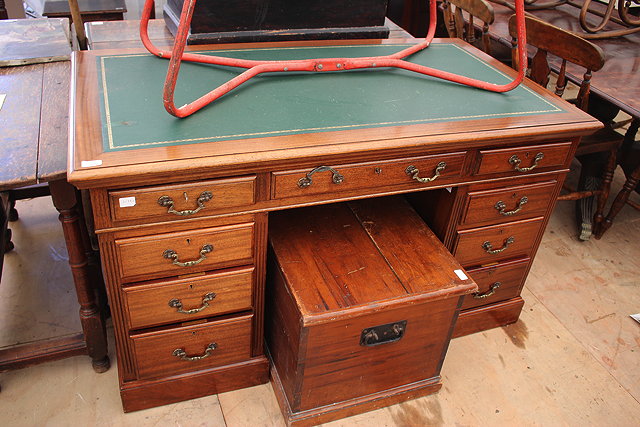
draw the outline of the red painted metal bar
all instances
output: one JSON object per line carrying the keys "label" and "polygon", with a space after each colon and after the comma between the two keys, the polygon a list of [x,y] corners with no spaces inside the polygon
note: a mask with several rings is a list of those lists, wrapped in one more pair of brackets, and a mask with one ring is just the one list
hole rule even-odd
{"label": "red painted metal bar", "polygon": [[[213,56],[184,52],[196,0],[184,0],[183,7],[172,52],[163,52],[152,44],[148,36],[148,21],[155,5],[153,0],[145,0],[140,27],[140,36],[142,42],[149,52],[161,58],[169,59],[169,65],[164,87],[163,100],[165,108],[169,113],[177,117],[185,117],[195,112],[219,98],[255,76],[263,73],[301,71],[308,72],[320,72],[375,68],[398,68],[494,92],[504,92],[512,90],[522,82],[527,65],[526,36],[524,17],[524,0],[516,0],[519,68],[517,77],[507,84],[499,85],[408,62],[405,58],[429,46],[435,34],[436,20],[436,0],[430,0],[430,22],[427,35],[423,41],[391,55],[374,57],[346,58],[331,58],[279,61],[261,61]],[[247,69],[237,76],[187,105],[176,107],[174,100],[175,87],[182,61],[196,62]]]}

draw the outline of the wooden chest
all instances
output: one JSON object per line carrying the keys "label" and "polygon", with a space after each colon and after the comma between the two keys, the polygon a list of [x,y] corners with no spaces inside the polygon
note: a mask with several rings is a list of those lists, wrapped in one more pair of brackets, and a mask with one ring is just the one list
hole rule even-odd
{"label": "wooden chest", "polygon": [[272,216],[269,233],[271,256],[269,261],[266,336],[272,363],[272,382],[282,410],[289,424],[314,424],[370,410],[435,392],[441,387],[439,374],[464,294],[477,291],[476,285],[407,203],[400,196],[285,211]]}

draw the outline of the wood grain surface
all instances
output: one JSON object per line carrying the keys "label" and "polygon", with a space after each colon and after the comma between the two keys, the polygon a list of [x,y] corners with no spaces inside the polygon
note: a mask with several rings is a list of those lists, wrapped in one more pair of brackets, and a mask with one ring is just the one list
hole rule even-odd
{"label": "wood grain surface", "polygon": [[[293,424],[306,425],[372,409],[385,402],[390,403],[436,391],[439,374],[462,296],[476,289],[475,283],[464,275],[463,270],[405,201],[397,196],[287,211],[272,215],[270,240],[273,257],[268,289],[267,340],[273,364],[273,384],[285,416]],[[403,334],[398,340],[384,340],[376,345],[363,345],[362,336],[369,327],[406,322]]]}
{"label": "wood grain surface", "polygon": [[0,20],[0,67],[24,65],[38,63],[69,60],[71,55],[71,45],[69,33],[69,23],[67,19],[48,19],[11,20]]}
{"label": "wood grain surface", "polygon": [[3,166],[0,170],[0,190],[27,186],[37,183],[37,168],[40,114],[42,96],[43,64],[21,67],[0,68],[0,93],[7,94],[0,112],[0,126],[3,130],[0,136],[0,156],[3,160]]}
{"label": "wood grain surface", "polygon": [[[518,117],[457,121],[455,127],[446,122],[301,134],[172,146],[170,151],[160,147],[138,150],[104,152],[99,106],[96,61],[97,54],[90,52],[78,55],[73,72],[77,77],[78,84],[73,95],[73,110],[83,114],[74,118],[74,158],[70,178],[78,186],[131,185],[132,176],[142,176],[145,184],[161,182],[178,173],[185,179],[199,179],[205,171],[221,176],[305,167],[317,167],[320,160],[325,164],[339,164],[352,161],[361,162],[392,158],[401,152],[404,158],[445,151],[452,152],[468,150],[490,142],[501,145],[528,140],[541,140],[550,135],[559,138],[591,133],[602,125],[570,105],[562,103],[540,88],[532,86],[528,90],[554,105],[559,102],[566,113],[527,115]],[[512,74],[513,70],[473,50],[479,58],[506,75]],[[99,167],[82,166],[82,161],[102,161]],[[126,52],[103,50],[99,55],[122,54]],[[458,41],[451,41],[465,51],[473,49]],[[304,46],[304,42],[297,42],[293,46]],[[117,178],[127,175],[127,181]],[[322,47],[327,43],[314,42]]]}

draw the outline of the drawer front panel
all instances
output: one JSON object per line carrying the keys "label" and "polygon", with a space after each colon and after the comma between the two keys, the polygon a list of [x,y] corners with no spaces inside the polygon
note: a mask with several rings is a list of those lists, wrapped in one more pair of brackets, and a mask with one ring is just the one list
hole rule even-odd
{"label": "drawer front panel", "polygon": [[511,172],[517,175],[523,175],[545,169],[562,167],[566,162],[571,146],[570,142],[534,146],[507,148],[508,149],[485,150],[480,151],[480,164],[476,175]]}
{"label": "drawer front panel", "polygon": [[237,362],[250,358],[251,321],[253,315],[247,315],[241,317],[215,322],[131,336],[133,343],[138,372],[140,379],[171,375],[215,367]]}
{"label": "drawer front panel", "polygon": [[[436,186],[444,182],[448,182],[461,176],[465,153],[451,153],[451,154],[428,156],[395,160],[333,166],[329,169],[311,168],[273,173],[273,197],[277,199],[310,195],[331,193],[404,184],[419,189],[427,186],[431,183]],[[413,178],[414,174],[418,178],[436,179],[422,183]],[[408,167],[413,167],[410,173],[406,172]],[[439,165],[443,161],[445,165]]]}
{"label": "drawer front panel", "polygon": [[465,296],[462,309],[467,309],[489,304],[513,298],[519,296],[520,290],[525,277],[530,260],[530,258],[523,259],[469,270],[466,271],[478,285],[478,292],[471,294]]}
{"label": "drawer front panel", "polygon": [[503,222],[521,218],[525,218],[544,215],[551,202],[557,180],[540,183],[483,191],[472,191],[468,193],[465,212],[461,220],[461,225],[471,225]]}
{"label": "drawer front panel", "polygon": [[249,264],[253,263],[254,222],[234,225],[150,236],[120,239],[115,242],[121,270],[122,280],[149,279],[157,277],[183,275],[208,270]]}
{"label": "drawer front panel", "polygon": [[190,320],[233,312],[237,312],[250,309],[252,305],[252,289],[254,268],[237,270],[188,278],[130,287],[123,290],[130,328],[135,329],[167,323],[185,322]]}
{"label": "drawer front panel", "polygon": [[113,222],[149,218],[158,221],[211,215],[225,208],[251,205],[255,203],[255,196],[256,176],[227,179],[223,179],[192,183],[136,189],[120,190],[109,192],[109,203]]}
{"label": "drawer front panel", "polygon": [[495,226],[459,231],[454,254],[457,260],[465,267],[488,264],[511,258],[527,256],[531,254],[543,223],[543,217],[539,217]]}

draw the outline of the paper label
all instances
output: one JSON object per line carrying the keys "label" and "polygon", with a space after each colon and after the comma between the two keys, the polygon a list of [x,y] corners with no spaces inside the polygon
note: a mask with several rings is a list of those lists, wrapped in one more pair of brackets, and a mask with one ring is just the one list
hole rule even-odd
{"label": "paper label", "polygon": [[633,314],[629,316],[631,317],[635,320],[640,323],[640,313],[636,314]]}
{"label": "paper label", "polygon": [[81,167],[91,167],[98,166],[102,165],[102,160],[92,160],[90,161],[81,161]]}
{"label": "paper label", "polygon": [[467,280],[468,278],[468,277],[464,272],[463,270],[457,269],[453,272],[462,280]]}
{"label": "paper label", "polygon": [[6,94],[0,94],[0,110],[1,110],[6,97]]}
{"label": "paper label", "polygon": [[452,191],[452,187],[446,187],[446,189],[450,194]]}
{"label": "paper label", "polygon": [[119,205],[121,208],[128,207],[132,207],[136,205],[136,199],[133,195],[132,197],[127,197],[119,198]]}

